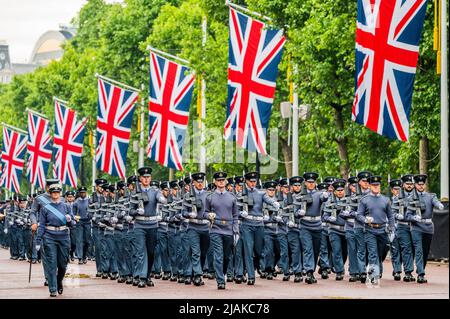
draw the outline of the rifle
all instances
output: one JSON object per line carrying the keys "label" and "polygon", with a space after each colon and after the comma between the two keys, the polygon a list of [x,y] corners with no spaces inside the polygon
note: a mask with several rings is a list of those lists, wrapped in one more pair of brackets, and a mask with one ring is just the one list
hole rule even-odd
{"label": "rifle", "polygon": [[416,215],[417,215],[420,217],[422,217],[422,210],[425,210],[426,208],[425,204],[424,203],[420,201],[418,193],[416,187],[415,189],[414,187],[413,192],[411,199],[408,203],[408,209],[415,211]]}
{"label": "rifle", "polygon": [[143,192],[140,184],[136,174],[135,185],[135,193],[133,197],[132,195],[131,202],[131,203],[137,205],[139,209],[144,209],[144,205],[148,203],[149,200],[147,194]]}
{"label": "rifle", "polygon": [[307,191],[305,184],[302,184],[300,195],[296,197],[293,203],[294,206],[299,207],[303,210],[306,211],[307,207],[308,206],[312,204],[313,200],[312,196]]}

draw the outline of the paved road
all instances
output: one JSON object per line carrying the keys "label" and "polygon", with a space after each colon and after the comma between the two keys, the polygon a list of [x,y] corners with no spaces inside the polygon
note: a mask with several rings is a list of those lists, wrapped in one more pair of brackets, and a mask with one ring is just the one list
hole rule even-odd
{"label": "paved road", "polygon": [[[385,299],[414,298],[422,299],[427,298],[449,299],[449,273],[448,264],[431,263],[427,268],[428,284],[424,285],[413,283],[395,282],[390,275],[392,271],[391,262],[385,262],[385,276],[382,280],[379,288],[370,288],[360,283],[349,283],[347,276],[342,282],[336,282],[333,275],[327,280],[318,279],[318,284],[310,286],[304,283],[282,282],[280,275],[272,281],[257,278],[255,286],[228,284],[226,290],[218,291],[215,281],[207,280],[204,286],[198,287],[159,280],[155,280],[155,287],[140,289],[114,281],[95,278],[95,266],[93,262],[88,262],[88,264],[79,266],[75,263],[69,264],[68,274],[64,282],[65,287],[64,292],[59,298],[76,298],[97,299],[104,298],[119,299],[136,298],[161,299],[174,298],[182,299],[191,298],[200,298],[204,299],[215,298],[233,299],[234,298],[250,299],[263,298],[267,299],[276,298],[284,299],[297,298],[329,299],[350,298],[381,298]],[[28,283],[28,262],[10,260],[8,251],[0,248],[0,298],[34,299],[49,298],[48,288],[43,286],[44,278],[41,264],[33,264],[31,284]]]}

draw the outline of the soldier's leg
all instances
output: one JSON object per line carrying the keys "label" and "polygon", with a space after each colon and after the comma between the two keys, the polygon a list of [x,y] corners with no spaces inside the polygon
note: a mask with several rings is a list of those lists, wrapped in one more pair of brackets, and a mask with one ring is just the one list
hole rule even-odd
{"label": "soldier's leg", "polygon": [[344,273],[344,265],[342,253],[342,248],[340,235],[332,231],[329,235],[330,243],[331,241],[332,249],[333,263],[337,277],[339,279],[338,275],[340,275]]}
{"label": "soldier's leg", "polygon": [[24,239],[24,229],[20,228],[18,230],[17,236],[18,244],[19,260],[21,260],[25,259],[26,255],[26,251]]}
{"label": "soldier's leg", "polygon": [[52,239],[47,237],[47,238],[43,239],[42,250],[42,257],[45,276],[48,282],[49,292],[54,294],[57,290],[57,250],[58,250],[56,242]]}
{"label": "soldier's leg", "polygon": [[354,228],[355,238],[356,242],[357,256],[358,268],[359,274],[363,277],[365,276],[366,272],[366,250],[365,233],[363,228]]}
{"label": "soldier's leg", "polygon": [[132,242],[131,244],[132,237],[127,229],[123,231],[124,244],[123,255],[124,253],[123,259],[124,257],[124,267],[125,275],[127,278],[127,284],[130,284],[130,277],[133,277],[133,253]]}
{"label": "soldier's leg", "polygon": [[212,250],[210,251],[210,239],[209,232],[207,231],[205,232],[200,232],[199,234],[200,248],[201,255],[200,253],[201,268],[203,269],[205,268],[208,252],[210,252],[209,258],[210,256],[210,261],[208,261],[208,271],[212,273],[214,268],[213,263],[213,254]]}
{"label": "soldier's leg", "polygon": [[56,241],[57,245],[57,283],[58,289],[62,288],[62,283],[67,269],[67,265],[69,261],[70,241],[70,239],[64,239]]}
{"label": "soldier's leg", "polygon": [[161,272],[161,249],[162,233],[158,231],[157,232],[157,241],[155,249],[154,257],[154,261],[151,271],[152,274],[156,274],[155,279],[159,279],[159,276]]}
{"label": "soldier's leg", "polygon": [[303,263],[304,269],[308,272],[313,273],[315,268],[314,254],[313,247],[313,240],[312,235],[310,231],[304,228],[300,228],[300,236],[301,242],[303,249]]}
{"label": "soldier's leg", "polygon": [[413,262],[412,246],[411,235],[411,231],[408,229],[403,227],[399,227],[397,230],[397,239],[400,247],[402,263],[403,263],[403,267],[406,274],[408,274],[412,273],[414,269]]}
{"label": "soldier's leg", "polygon": [[241,232],[243,244],[244,252],[244,258],[245,266],[247,270],[248,274],[248,279],[250,280],[254,280],[255,278],[255,269],[253,259],[255,240],[254,237],[254,232],[252,226],[245,225],[241,225]]}
{"label": "soldier's leg", "polygon": [[379,264],[380,274],[382,277],[383,271],[383,262],[385,259],[389,250],[388,244],[389,240],[386,232],[381,234],[377,234],[376,239],[377,237],[377,245],[379,260]]}
{"label": "soldier's leg", "polygon": [[390,244],[390,249],[391,261],[393,268],[393,274],[395,277],[397,273],[397,277],[402,271],[401,254],[399,241],[397,235],[392,242]]}
{"label": "soldier's leg", "polygon": [[351,281],[356,280],[356,275],[360,274],[359,273],[358,267],[357,252],[357,248],[355,234],[353,230],[347,230],[346,232],[347,248],[349,263],[349,272],[351,277],[355,278]]}
{"label": "soldier's leg", "polygon": [[23,238],[24,244],[25,254],[28,260],[32,261],[32,252],[31,233],[31,229],[29,228],[27,228],[23,230]]}
{"label": "soldier's leg", "polygon": [[113,240],[114,244],[114,248],[116,252],[117,264],[118,265],[119,281],[121,282],[125,281],[123,279],[128,273],[126,268],[125,251],[126,240],[123,231],[118,231],[118,230],[114,232]]}
{"label": "soldier's leg", "polygon": [[272,237],[268,232],[264,236],[264,268],[261,270],[267,273],[273,273],[274,269],[274,245]]}
{"label": "soldier's leg", "polygon": [[79,222],[75,227],[75,237],[76,253],[75,253],[80,263],[83,259],[84,237],[84,225]]}
{"label": "soldier's leg", "polygon": [[[283,272],[284,276],[289,276],[288,252],[288,241],[287,234],[278,234],[278,239],[280,247],[280,256],[279,265]],[[299,235],[298,237],[297,235],[298,239],[299,241]]]}
{"label": "soldier's leg", "polygon": [[100,254],[100,267],[102,274],[102,278],[106,279],[109,271],[109,266],[110,261],[109,257],[110,257],[107,243],[107,239],[104,233],[104,231],[105,230],[99,229],[99,234]]}
{"label": "soldier's leg", "polygon": [[259,261],[263,260],[264,246],[264,227],[262,226],[255,226],[254,229],[254,252],[256,261],[255,265],[259,265]]}
{"label": "soldier's leg", "polygon": [[163,232],[161,238],[161,243],[160,248],[161,246],[160,257],[162,270],[164,274],[166,279],[170,279],[166,276],[169,276],[171,272],[170,262],[169,255],[169,241],[168,232]]}
{"label": "soldier's leg", "polygon": [[136,276],[141,280],[147,281],[148,262],[146,242],[146,234],[145,229],[138,228],[134,229],[135,241],[136,247],[135,245],[136,253]]}
{"label": "soldier's leg", "polygon": [[291,264],[294,275],[300,275],[302,270],[301,261],[302,258],[300,248],[300,233],[295,231],[289,231],[287,235],[288,243],[289,246],[291,251]]}
{"label": "soldier's leg", "polygon": [[430,249],[431,245],[432,237],[433,236],[432,234],[424,233],[422,235],[422,240],[423,258],[423,264],[424,272],[426,267]]}
{"label": "soldier's leg", "polygon": [[242,236],[238,241],[236,246],[234,259],[235,265],[235,275],[238,279],[239,284],[244,274],[244,268],[243,249],[243,245]]}
{"label": "soldier's leg", "polygon": [[314,272],[319,258],[320,253],[321,239],[322,231],[313,231],[311,232],[313,248],[314,264]]}
{"label": "soldier's leg", "polygon": [[321,233],[320,249],[319,258],[319,266],[321,270],[322,271],[330,269],[330,264],[328,246],[328,235],[325,230],[322,230]]}
{"label": "soldier's leg", "polygon": [[152,268],[154,260],[157,241],[157,229],[155,228],[153,229],[147,229],[146,232],[146,245],[147,249],[148,263],[147,278],[149,277],[151,268]]}
{"label": "soldier's leg", "polygon": [[366,230],[365,234],[365,238],[367,247],[368,259],[369,259],[368,270],[369,276],[370,274],[372,278],[379,278],[380,272],[379,263],[380,259],[378,254],[378,250],[377,237],[376,235]]}
{"label": "soldier's leg", "polygon": [[94,247],[95,259],[96,269],[98,274],[102,272],[101,253],[100,235],[100,231],[98,227],[93,227],[92,230],[93,244],[94,242],[93,249]]}
{"label": "soldier's leg", "polygon": [[216,280],[218,284],[225,284],[224,271],[223,273],[224,263],[224,249],[222,240],[222,236],[218,234],[211,234],[210,236],[211,242],[211,246],[213,250],[214,269],[215,269]]}
{"label": "soldier's leg", "polygon": [[202,276],[201,253],[200,240],[200,236],[199,232],[193,229],[188,229],[186,234],[190,244],[192,269],[193,269],[194,275],[195,276]]}

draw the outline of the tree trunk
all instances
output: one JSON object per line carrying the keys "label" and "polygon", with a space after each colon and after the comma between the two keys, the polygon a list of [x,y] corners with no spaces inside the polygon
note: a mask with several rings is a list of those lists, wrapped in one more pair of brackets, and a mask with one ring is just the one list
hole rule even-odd
{"label": "tree trunk", "polygon": [[[419,173],[422,174],[427,174],[428,176],[428,162],[427,162],[429,150],[429,141],[427,136],[422,136],[419,142]],[[425,187],[427,191],[428,190],[429,182],[428,184],[428,179],[427,179]]]}
{"label": "tree trunk", "polygon": [[[337,137],[335,140],[337,144],[338,148],[339,157],[341,162],[340,165],[340,173],[343,178],[348,179],[350,171],[350,166],[348,157],[347,146],[347,137]],[[338,131],[344,131],[344,122],[342,116],[342,108],[334,108],[335,112],[334,116],[336,127]]]}
{"label": "tree trunk", "polygon": [[[281,149],[283,155],[286,174],[288,178],[292,177],[292,153],[290,145],[289,147],[286,139],[280,137],[280,141]],[[287,132],[288,132],[289,128],[288,127],[287,121],[283,120],[281,120],[282,126],[282,131]]]}

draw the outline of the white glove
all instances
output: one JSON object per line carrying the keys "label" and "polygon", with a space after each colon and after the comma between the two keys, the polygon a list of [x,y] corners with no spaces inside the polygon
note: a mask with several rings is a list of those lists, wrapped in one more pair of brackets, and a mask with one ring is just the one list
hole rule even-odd
{"label": "white glove", "polygon": [[332,216],[329,216],[328,219],[329,222],[335,222],[336,221],[336,217]]}
{"label": "white glove", "polygon": [[302,209],[299,209],[297,212],[298,215],[301,216],[305,216],[306,215],[306,211]]}
{"label": "white glove", "polygon": [[234,233],[233,236],[233,245],[236,246],[238,242],[240,237],[238,233]]}
{"label": "white glove", "polygon": [[344,210],[339,214],[343,217],[347,217],[350,216],[350,212],[346,210]]}
{"label": "white glove", "polygon": [[211,220],[214,220],[216,218],[216,214],[214,213],[210,213],[212,212],[208,213],[208,217],[207,218]]}
{"label": "white glove", "polygon": [[278,202],[274,202],[272,205],[277,211],[280,207],[280,204]]}
{"label": "white glove", "polygon": [[137,212],[139,215],[144,215],[145,212],[143,208],[139,208],[138,207]]}
{"label": "white glove", "polygon": [[7,234],[8,234],[8,228],[4,228],[4,233]]}
{"label": "white glove", "polygon": [[156,219],[157,221],[161,221],[162,220],[162,216],[161,215],[157,215]]}
{"label": "white glove", "polygon": [[69,224],[71,221],[72,220],[70,215],[68,214],[66,214],[66,216],[65,214],[66,220]]}
{"label": "white glove", "polygon": [[242,217],[245,218],[248,216],[248,212],[244,211],[242,211],[241,214]]}
{"label": "white glove", "polygon": [[394,241],[395,237],[395,232],[393,231],[389,232],[388,233],[388,238],[391,243]]}
{"label": "white glove", "polygon": [[295,226],[294,222],[290,221],[287,223],[287,225],[289,228],[293,228]]}
{"label": "white glove", "polygon": [[134,219],[130,216],[128,215],[124,217],[125,221],[129,223]]}
{"label": "white glove", "polygon": [[400,220],[404,220],[404,216],[401,214],[397,214],[399,213],[395,214],[395,219]]}
{"label": "white glove", "polygon": [[374,221],[373,217],[369,216],[368,215],[365,219],[365,223],[368,224],[372,223]]}
{"label": "white glove", "polygon": [[443,210],[444,209],[444,205],[441,203],[440,203],[437,208],[440,210]]}
{"label": "white glove", "polygon": [[278,216],[274,216],[274,220],[277,222],[282,222],[282,217],[277,215]]}
{"label": "white glove", "polygon": [[78,222],[80,220],[80,216],[79,215],[75,215],[77,216],[74,216],[75,221]]}
{"label": "white glove", "polygon": [[191,218],[196,218],[197,217],[197,213],[193,212],[191,212],[187,215]]}
{"label": "white glove", "polygon": [[327,191],[323,193],[323,198],[327,199],[328,198],[330,193]]}
{"label": "white glove", "polygon": [[38,251],[39,251],[41,247],[41,245],[36,245],[35,247],[37,252]]}
{"label": "white glove", "polygon": [[266,215],[264,215],[263,218],[264,221],[268,221],[270,218],[270,216]]}
{"label": "white glove", "polygon": [[125,211],[121,211],[120,215],[122,218],[126,216],[126,212]]}
{"label": "white glove", "polygon": [[412,218],[414,221],[419,222],[420,222],[422,218],[420,216],[416,215],[415,214]]}
{"label": "white glove", "polygon": [[113,224],[117,224],[118,220],[116,217],[112,217],[110,220],[110,223]]}

